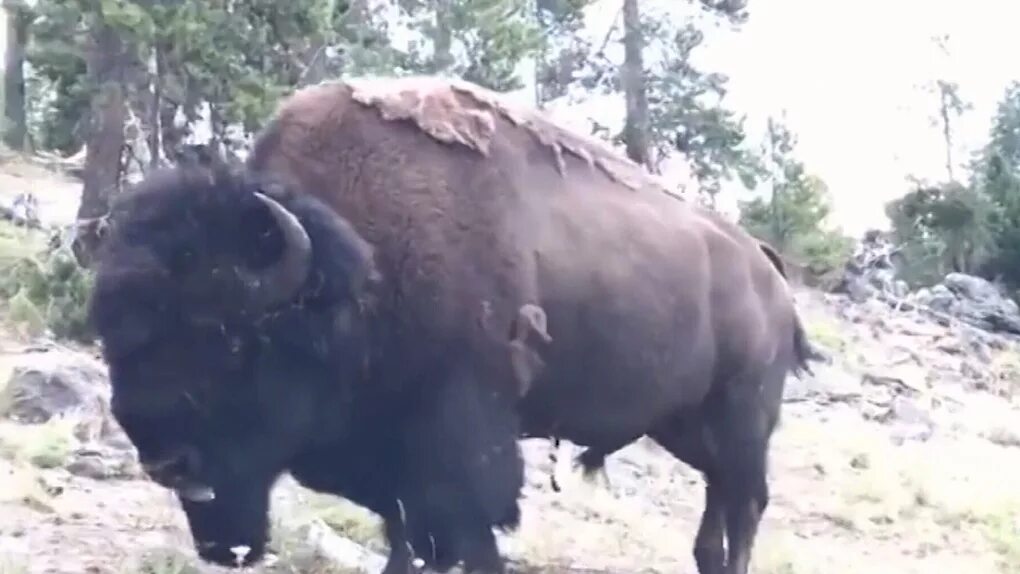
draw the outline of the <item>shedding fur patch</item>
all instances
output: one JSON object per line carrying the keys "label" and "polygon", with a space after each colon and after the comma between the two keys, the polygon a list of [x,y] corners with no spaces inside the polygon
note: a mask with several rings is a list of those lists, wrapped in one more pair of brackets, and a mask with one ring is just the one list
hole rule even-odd
{"label": "shedding fur patch", "polygon": [[511,105],[498,93],[461,80],[421,76],[404,77],[366,77],[344,80],[352,92],[352,98],[360,104],[377,108],[385,120],[405,119],[413,121],[421,130],[440,142],[461,144],[488,156],[491,139],[496,131],[496,115],[518,127],[526,130],[541,144],[552,152],[559,174],[566,176],[566,164],[562,154],[568,153],[584,162],[591,168],[598,168],[612,180],[634,190],[653,188],[674,195],[638,164],[623,156],[598,139],[582,135],[557,125],[539,111]]}

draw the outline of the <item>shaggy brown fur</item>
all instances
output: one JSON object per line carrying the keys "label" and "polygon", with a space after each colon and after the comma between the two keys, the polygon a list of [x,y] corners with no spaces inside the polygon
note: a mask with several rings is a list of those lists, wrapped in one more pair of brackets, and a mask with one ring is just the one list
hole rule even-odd
{"label": "shaggy brown fur", "polygon": [[[482,88],[437,79],[405,78],[330,83],[304,89],[285,102],[257,142],[247,165],[252,172],[281,180],[287,188],[313,194],[345,217],[373,248],[381,278],[377,308],[400,334],[386,352],[402,364],[381,360],[372,367],[387,384],[416,385],[399,377],[408,372],[426,372],[443,352],[471,358],[481,380],[507,394],[530,388],[519,407],[526,436],[560,436],[589,447],[596,459],[646,434],[707,475],[711,488],[696,552],[701,572],[745,573],[757,523],[768,499],[764,472],[768,438],[778,419],[785,373],[799,371],[811,356],[776,254],[730,221],[674,197],[636,165],[598,143],[558,127],[539,113],[516,109]],[[543,308],[552,342],[536,352],[540,361],[522,361],[507,333],[523,304]],[[723,529],[729,529],[730,549],[723,553]],[[727,527],[716,519],[727,511],[732,521]]]}
{"label": "shaggy brown fur", "polygon": [[597,168],[613,180],[635,190],[659,186],[639,165],[612,150],[602,141],[570,131],[550,121],[548,117],[534,110],[511,105],[497,94],[467,82],[429,77],[404,78],[359,78],[350,80],[351,96],[357,102],[378,108],[383,118],[388,120],[405,119],[412,121],[426,133],[440,141],[448,143],[456,142],[476,150],[488,156],[499,118],[531,134],[550,154],[558,170],[565,175],[567,167],[562,154],[567,153],[584,162],[588,168]]}
{"label": "shaggy brown fur", "polygon": [[345,496],[382,516],[391,548],[385,574],[407,574],[412,549],[441,571],[463,560],[466,569],[498,574],[505,570],[492,529],[517,527],[524,468],[516,440],[523,436],[561,437],[588,448],[581,461],[589,465],[645,435],[706,476],[708,498],[694,550],[701,574],[745,574],[759,521],[768,501],[766,465],[769,438],[778,421],[784,380],[812,357],[776,254],[737,226],[667,193],[651,176],[599,143],[563,130],[538,113],[514,108],[490,91],[441,79],[407,78],[324,84],[302,90],[284,102],[239,173],[220,165],[183,166],[150,176],[133,193],[118,199],[90,308],[110,366],[114,411],[155,481],[178,490],[199,555],[221,564],[230,564],[232,546],[248,545],[252,562],[266,551],[270,485],[284,471],[310,488]]}

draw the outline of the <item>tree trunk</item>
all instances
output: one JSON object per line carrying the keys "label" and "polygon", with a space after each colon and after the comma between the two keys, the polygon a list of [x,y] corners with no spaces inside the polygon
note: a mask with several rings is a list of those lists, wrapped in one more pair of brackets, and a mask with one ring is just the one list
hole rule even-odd
{"label": "tree trunk", "polygon": [[26,114],[24,66],[30,16],[22,0],[5,0],[4,7],[7,13],[6,38],[6,49],[4,69],[4,119],[3,142],[12,149],[25,150],[27,142],[27,121]]}
{"label": "tree trunk", "polygon": [[148,96],[148,105],[146,111],[146,135],[150,155],[149,162],[149,170],[156,170],[161,163],[161,152],[162,148],[161,141],[162,130],[160,124],[162,104],[162,76],[160,66],[159,47],[157,46],[153,49],[151,65],[151,73],[147,75],[152,92]]}
{"label": "tree trunk", "polygon": [[448,72],[455,62],[452,53],[451,14],[450,0],[433,0],[435,15],[435,31],[433,40],[434,52],[433,63],[434,71],[439,73]]}
{"label": "tree trunk", "polygon": [[785,191],[784,187],[785,183],[782,178],[783,168],[781,164],[777,147],[778,137],[774,120],[770,117],[767,123],[768,152],[769,156],[771,197],[770,198],[770,209],[772,229],[772,240],[775,248],[783,254],[787,249],[781,202],[781,195]]}
{"label": "tree trunk", "polygon": [[111,198],[119,190],[122,171],[122,156],[125,143],[124,126],[127,114],[126,93],[129,58],[123,42],[116,31],[97,18],[92,25],[90,50],[87,56],[88,78],[97,88],[92,100],[83,178],[84,182],[81,200],[77,215],[79,222],[73,249],[80,265],[88,267],[101,238],[104,225],[103,218],[108,212]]}
{"label": "tree trunk", "polygon": [[943,125],[943,135],[946,147],[946,165],[948,181],[955,181],[953,168],[952,145],[952,137],[950,119],[950,95],[945,88],[940,85],[940,114]]}
{"label": "tree trunk", "polygon": [[626,117],[624,135],[627,156],[634,161],[649,168],[649,115],[646,89],[644,81],[643,54],[644,41],[640,18],[638,0],[624,0],[623,7],[625,60],[620,70],[626,105]]}

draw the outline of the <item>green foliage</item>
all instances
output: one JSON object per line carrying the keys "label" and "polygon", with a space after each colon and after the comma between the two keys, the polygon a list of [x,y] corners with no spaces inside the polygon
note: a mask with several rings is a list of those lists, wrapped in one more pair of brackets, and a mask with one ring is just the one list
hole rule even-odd
{"label": "green foliage", "polygon": [[832,210],[830,193],[825,183],[818,177],[808,173],[804,165],[793,156],[795,141],[791,132],[780,124],[770,121],[769,161],[772,175],[770,195],[739,202],[741,225],[758,238],[769,243],[781,252],[801,261],[812,276],[820,277],[840,268],[849,257],[853,242],[838,231],[824,228]]}
{"label": "green foliage", "polygon": [[915,190],[887,204],[886,212],[892,223],[895,239],[904,249],[904,279],[914,285],[931,285],[949,272],[975,273],[987,262],[993,248],[993,238],[990,231],[989,223],[994,207],[980,192],[956,182],[937,185],[918,184]]}
{"label": "green foliage", "polygon": [[[755,151],[747,146],[744,119],[725,107],[723,101],[727,93],[728,78],[722,74],[705,71],[694,64],[695,55],[704,42],[703,24],[691,22],[677,23],[664,15],[648,10],[642,5],[642,32],[646,48],[644,82],[648,104],[649,128],[648,140],[654,169],[667,158],[678,153],[688,161],[707,205],[713,205],[724,181],[736,178],[746,187],[753,188],[763,176],[761,162]],[[614,94],[622,89],[616,64],[597,54],[602,59],[588,61],[588,72],[579,80],[586,88]],[[696,0],[698,5],[716,19],[738,24],[747,19],[741,3],[730,0]],[[615,143],[622,144],[625,136],[622,132],[611,136]]]}
{"label": "green foliage", "polygon": [[980,274],[990,278],[999,277],[1015,290],[1020,284],[1020,82],[1008,87],[993,119],[988,142],[971,164],[970,181],[966,184],[954,181],[937,184],[915,182],[914,189],[902,197],[888,203],[886,209],[904,257],[903,278],[915,285],[931,285],[951,271]]}
{"label": "green foliage", "polygon": [[26,58],[33,71],[26,79],[29,130],[38,146],[68,154],[76,151],[83,145],[85,125],[90,103],[90,89],[86,82],[86,62],[84,54],[88,32],[85,20],[77,3],[40,0],[34,7],[34,19],[30,29],[30,40],[26,50]]}
{"label": "green foliage", "polygon": [[[190,103],[195,107],[203,100],[211,105],[219,121],[214,121],[213,128],[221,138],[226,124],[239,123],[248,134],[256,131],[271,113],[280,97],[299,82],[306,66],[304,59],[307,53],[334,39],[328,9],[332,5],[326,0],[308,0],[285,2],[270,0],[254,0],[242,3],[202,0],[183,0],[170,4],[155,4],[148,12],[156,25],[155,44],[165,49],[171,83],[184,90],[183,99],[187,99],[187,92],[193,92]],[[198,114],[193,107],[184,111],[190,117]]]}
{"label": "green foliage", "polygon": [[737,176],[747,188],[753,188],[761,175],[761,165],[754,153],[744,146],[746,137],[742,118],[738,118],[735,113],[722,107],[721,100],[726,94],[725,85],[728,79],[721,74],[701,72],[691,62],[693,53],[703,42],[704,34],[692,25],[679,29],[672,29],[661,21],[647,26],[661,50],[658,71],[647,78],[647,82],[652,139],[661,157],[675,150],[685,155],[693,166],[693,174],[704,192],[713,197],[719,193],[722,180]]}
{"label": "green foliage", "polygon": [[354,74],[367,74],[388,73],[406,66],[406,55],[395,48],[391,42],[385,11],[388,6],[382,3],[369,3],[356,0],[337,0],[327,18],[332,22],[331,30],[335,33],[333,45],[324,47],[321,56],[322,66],[321,73],[322,77],[337,76],[345,73]]}
{"label": "green foliage", "polygon": [[87,324],[87,303],[92,287],[92,275],[78,265],[69,249],[60,247],[17,258],[0,271],[0,296],[5,302],[10,319],[28,330],[30,334],[37,334],[44,328],[51,330],[55,336],[87,342],[92,340],[92,334]]}
{"label": "green foliage", "polygon": [[398,0],[399,7],[411,19],[413,27],[429,40],[429,45],[413,44],[408,54],[406,66],[412,71],[424,71],[454,75],[497,91],[508,91],[518,89],[524,85],[516,69],[523,59],[535,54],[541,45],[540,31],[530,11],[529,0]]}
{"label": "green foliage", "polygon": [[595,0],[535,0],[535,19],[541,33],[540,42],[536,56],[536,100],[539,105],[567,94],[570,85],[582,79],[582,72],[589,59],[593,49],[589,41],[580,35],[584,24],[584,9]]}
{"label": "green foliage", "polygon": [[[117,72],[132,112],[149,141],[149,156],[174,158],[208,108],[214,147],[236,152],[244,143],[242,139],[258,130],[282,97],[303,84],[345,74],[386,74],[433,73],[457,76],[501,92],[523,88],[520,63],[535,58],[536,101],[540,104],[566,94],[574,82],[618,92],[616,65],[606,62],[602,49],[581,38],[585,10],[593,0],[262,0],[37,0],[29,37],[30,134],[39,147],[69,153],[81,150],[97,90],[90,82],[88,57],[98,30],[114,29],[129,54]],[[723,106],[727,77],[701,69],[691,62],[703,42],[703,16],[737,26],[747,20],[746,2],[739,0],[686,0],[691,17],[675,25],[662,15],[644,17],[648,69],[645,74],[652,146],[660,160],[678,152],[686,157],[711,204],[725,180],[737,178],[750,188],[761,176],[760,161],[746,146],[743,119]],[[407,47],[398,46],[392,29],[394,8],[413,35]]]}
{"label": "green foliage", "polygon": [[973,185],[991,205],[987,219],[988,232],[992,237],[994,245],[988,272],[1000,276],[1014,288],[1020,286],[1020,83],[1014,82],[1007,89],[993,120],[989,141],[979,155],[973,166]]}
{"label": "green foliage", "polygon": [[[83,140],[82,127],[88,114],[94,87],[90,86],[85,62],[91,32],[101,25],[111,26],[131,49],[137,69],[123,71],[136,91],[157,83],[165,99],[183,112],[190,126],[199,118],[199,107],[206,102],[213,108],[213,129],[219,141],[224,139],[227,124],[239,124],[248,133],[255,131],[274,108],[279,98],[301,81],[310,61],[340,38],[334,26],[344,17],[337,0],[295,0],[288,2],[253,0],[238,3],[225,0],[178,0],[163,2],[148,0],[109,0],[93,1],[38,0],[27,58],[36,72],[28,88],[40,99],[48,90],[55,90],[55,97],[34,114],[36,137],[43,147],[68,152],[80,147]],[[157,77],[150,77],[143,64],[153,55],[161,65]]]}

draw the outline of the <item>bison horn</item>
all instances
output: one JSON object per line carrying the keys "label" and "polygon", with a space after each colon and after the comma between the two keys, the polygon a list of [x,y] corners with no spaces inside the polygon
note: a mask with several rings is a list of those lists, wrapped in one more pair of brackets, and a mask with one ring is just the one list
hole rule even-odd
{"label": "bison horn", "polygon": [[282,234],[284,246],[283,253],[276,263],[249,278],[253,286],[252,296],[254,304],[260,309],[291,298],[306,281],[311,267],[311,241],[306,231],[295,215],[271,198],[261,193],[255,192],[255,197],[266,206]]}

